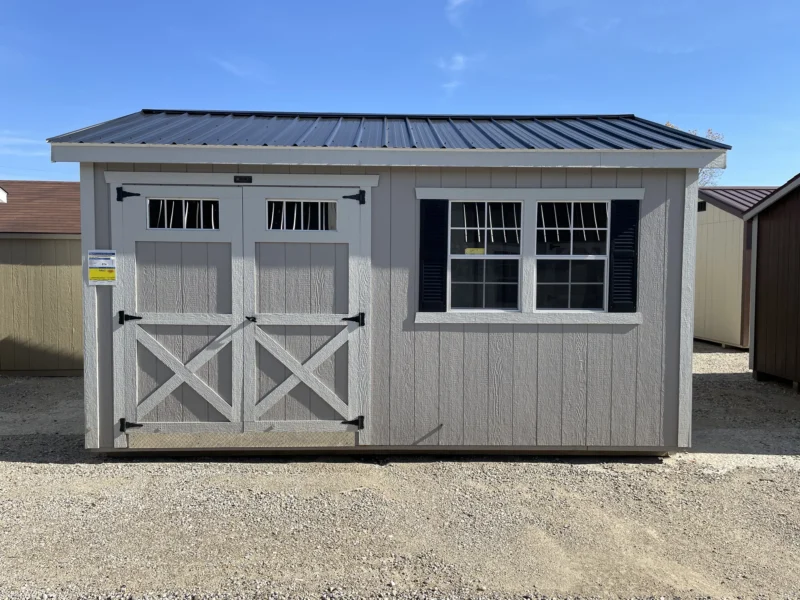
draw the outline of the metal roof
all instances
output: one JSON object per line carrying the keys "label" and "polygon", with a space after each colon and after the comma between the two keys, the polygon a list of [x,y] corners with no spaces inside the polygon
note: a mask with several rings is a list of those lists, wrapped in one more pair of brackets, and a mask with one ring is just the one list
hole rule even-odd
{"label": "metal roof", "polygon": [[145,109],[139,112],[49,139],[50,143],[183,145],[196,146],[257,146],[343,148],[371,148],[520,150],[728,150],[730,146],[703,138],[628,114],[618,115],[511,116],[467,115],[421,115],[205,111]]}
{"label": "metal roof", "polygon": [[760,186],[711,186],[699,188],[698,199],[706,201],[720,209],[736,216],[741,217],[750,209],[777,188]]}
{"label": "metal roof", "polygon": [[800,187],[800,172],[781,186],[774,189],[771,193],[767,195],[749,210],[745,213],[744,217],[747,221],[752,218]]}

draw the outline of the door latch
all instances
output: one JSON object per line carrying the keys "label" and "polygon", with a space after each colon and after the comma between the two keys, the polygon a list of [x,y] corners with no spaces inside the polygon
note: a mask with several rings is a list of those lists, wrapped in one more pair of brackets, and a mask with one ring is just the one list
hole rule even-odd
{"label": "door latch", "polygon": [[365,312],[361,312],[357,315],[352,317],[348,317],[342,318],[342,321],[351,322],[355,322],[361,327],[365,326]]}
{"label": "door latch", "polygon": [[119,324],[123,324],[128,321],[133,320],[140,320],[144,317],[139,316],[131,315],[125,313],[125,311],[118,311]]}

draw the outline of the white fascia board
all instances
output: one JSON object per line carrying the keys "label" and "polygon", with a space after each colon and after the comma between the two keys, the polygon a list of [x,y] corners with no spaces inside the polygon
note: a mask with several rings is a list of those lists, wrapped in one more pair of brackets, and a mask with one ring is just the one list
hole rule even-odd
{"label": "white fascia board", "polygon": [[339,166],[410,167],[442,167],[583,168],[726,168],[725,150],[555,150],[395,149],[267,147],[261,146],[186,146],[172,145],[51,143],[51,158],[53,162],[88,162],[203,164],[250,164]]}
{"label": "white fascia board", "polygon": [[[112,185],[202,185],[225,186],[235,185],[258,186],[288,186],[363,188],[378,187],[380,175],[299,174],[246,174],[224,173],[190,173],[144,172],[104,171],[105,182]],[[234,182],[234,176],[239,177],[243,175],[252,178],[252,183],[244,184],[238,184]]]}
{"label": "white fascia board", "polygon": [[758,204],[744,214],[742,218],[746,221],[754,217],[799,187],[800,187],[800,177],[797,177],[794,181],[774,192],[769,196],[767,201]]}
{"label": "white fascia board", "polygon": [[415,189],[417,199],[473,201],[511,200],[522,201],[526,200],[547,201],[579,201],[640,200],[644,198],[645,188],[425,188],[419,187]]}

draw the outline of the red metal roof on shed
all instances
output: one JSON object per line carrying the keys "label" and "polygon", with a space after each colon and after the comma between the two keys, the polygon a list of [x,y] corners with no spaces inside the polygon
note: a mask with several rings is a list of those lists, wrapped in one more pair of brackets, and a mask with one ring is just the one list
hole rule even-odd
{"label": "red metal roof on shed", "polygon": [[0,233],[35,233],[80,234],[80,191],[78,182],[28,181],[0,180],[0,186],[7,194],[7,203],[0,203]]}
{"label": "red metal roof on shed", "polygon": [[776,189],[776,187],[754,186],[750,187],[742,186],[711,186],[699,188],[699,200],[704,200],[722,210],[740,217],[747,211]]}

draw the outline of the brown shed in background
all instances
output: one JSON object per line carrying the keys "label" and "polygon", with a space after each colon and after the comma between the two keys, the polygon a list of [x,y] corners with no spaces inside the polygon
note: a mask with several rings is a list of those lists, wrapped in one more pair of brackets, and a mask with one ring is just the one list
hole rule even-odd
{"label": "brown shed in background", "polygon": [[75,182],[13,181],[0,180],[0,372],[7,374],[54,375],[78,375],[82,368],[82,282],[81,271],[79,183]]}
{"label": "brown shed in background", "polygon": [[750,347],[750,360],[755,378],[776,377],[789,380],[796,383],[800,381],[800,173],[773,192],[745,214],[745,219],[752,220],[754,233],[754,278],[755,284],[751,311],[753,324],[753,342]]}

